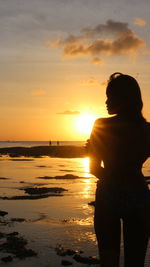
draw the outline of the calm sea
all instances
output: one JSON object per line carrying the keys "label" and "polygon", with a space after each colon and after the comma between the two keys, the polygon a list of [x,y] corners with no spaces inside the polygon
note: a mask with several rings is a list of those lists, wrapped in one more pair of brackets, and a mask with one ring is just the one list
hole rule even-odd
{"label": "calm sea", "polygon": [[[49,145],[49,141],[0,141],[0,148],[5,147],[24,147],[41,146],[47,146]],[[59,141],[59,145],[64,146],[70,145],[75,146],[82,146],[84,145],[86,141]],[[57,141],[51,141],[51,145],[57,145]]]}

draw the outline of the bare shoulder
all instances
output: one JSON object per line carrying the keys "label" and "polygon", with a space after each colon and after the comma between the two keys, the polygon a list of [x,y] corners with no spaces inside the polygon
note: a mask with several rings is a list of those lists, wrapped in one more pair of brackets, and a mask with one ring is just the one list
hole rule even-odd
{"label": "bare shoulder", "polygon": [[96,127],[102,125],[104,123],[104,119],[103,118],[99,118],[97,119],[96,119],[94,123],[94,127]]}
{"label": "bare shoulder", "polygon": [[95,120],[92,131],[91,136],[92,137],[99,136],[99,138],[104,136],[106,135],[106,131],[110,130],[110,128],[113,124],[114,126],[115,117],[110,117],[106,118],[99,118]]}
{"label": "bare shoulder", "polygon": [[109,125],[115,122],[116,122],[116,118],[118,117],[115,116],[113,117],[103,118],[99,118],[95,120],[94,124],[95,128],[97,125],[97,127],[100,126],[104,125],[102,126],[106,125],[104,126]]}
{"label": "bare shoulder", "polygon": [[91,138],[92,140],[94,137],[94,140],[96,135],[101,135],[99,134],[103,131],[101,130],[104,129],[105,120],[107,119],[104,118],[99,118],[95,120],[91,134],[90,140]]}

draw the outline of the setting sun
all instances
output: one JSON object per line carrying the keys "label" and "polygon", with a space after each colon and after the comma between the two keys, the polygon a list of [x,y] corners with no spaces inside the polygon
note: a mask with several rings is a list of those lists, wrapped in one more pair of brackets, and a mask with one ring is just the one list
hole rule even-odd
{"label": "setting sun", "polygon": [[83,114],[82,114],[77,118],[76,125],[77,130],[82,134],[90,134],[93,126],[93,124],[96,118],[93,114],[87,113]]}

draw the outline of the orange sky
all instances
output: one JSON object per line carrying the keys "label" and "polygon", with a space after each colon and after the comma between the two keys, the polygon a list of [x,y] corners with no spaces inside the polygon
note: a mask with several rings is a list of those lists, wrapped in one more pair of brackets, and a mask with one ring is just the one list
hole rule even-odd
{"label": "orange sky", "polygon": [[107,116],[105,105],[105,88],[109,75],[117,71],[131,75],[137,78],[142,90],[144,105],[144,116],[150,121],[150,109],[149,105],[150,95],[150,69],[149,65],[150,51],[150,44],[149,34],[150,24],[149,13],[150,3],[145,0],[141,2],[132,0],[125,1],[113,0],[113,7],[110,0],[103,1],[93,0],[72,1],[64,0],[36,0],[36,7],[34,1],[10,0],[0,2],[0,13],[1,23],[0,27],[1,41],[0,55],[1,59],[0,72],[0,113],[1,125],[0,140],[86,140],[89,136],[88,126],[84,125],[84,121],[80,124],[82,116],[86,114],[94,118]]}

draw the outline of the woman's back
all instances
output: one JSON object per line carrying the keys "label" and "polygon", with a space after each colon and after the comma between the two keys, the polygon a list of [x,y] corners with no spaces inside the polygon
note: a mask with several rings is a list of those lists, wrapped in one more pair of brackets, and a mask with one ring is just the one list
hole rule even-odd
{"label": "woman's back", "polygon": [[104,183],[115,184],[115,186],[128,187],[132,188],[132,185],[137,187],[146,186],[143,176],[141,172],[142,165],[148,157],[150,153],[150,123],[143,121],[138,121],[126,120],[118,116],[109,118],[101,119],[96,120],[93,130],[92,135],[92,144],[95,148],[94,147],[95,152],[96,150],[97,158],[103,159],[105,172]]}

